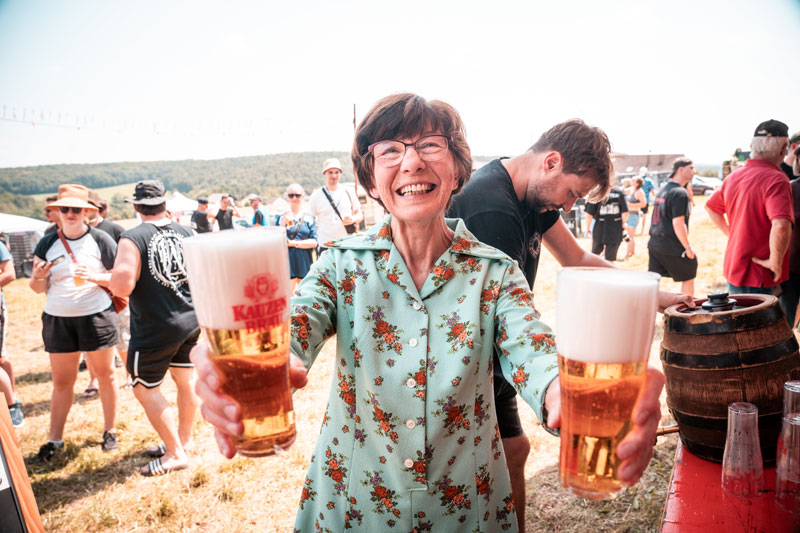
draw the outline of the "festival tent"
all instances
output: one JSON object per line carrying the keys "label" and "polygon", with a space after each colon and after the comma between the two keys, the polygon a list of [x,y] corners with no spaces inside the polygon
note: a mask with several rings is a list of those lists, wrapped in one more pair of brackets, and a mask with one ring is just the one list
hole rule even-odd
{"label": "festival tent", "polygon": [[197,209],[197,202],[187,197],[176,191],[173,195],[167,197],[166,207],[171,213],[180,212],[193,211]]}
{"label": "festival tent", "polygon": [[13,258],[17,277],[29,277],[32,271],[32,253],[36,244],[43,234],[44,230],[50,225],[49,222],[16,215],[0,213],[0,233],[8,234],[9,248]]}

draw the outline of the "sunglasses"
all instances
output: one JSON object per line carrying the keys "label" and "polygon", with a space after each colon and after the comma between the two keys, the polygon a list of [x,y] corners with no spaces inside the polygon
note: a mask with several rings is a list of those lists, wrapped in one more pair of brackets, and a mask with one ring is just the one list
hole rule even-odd
{"label": "sunglasses", "polygon": [[300,198],[304,195],[301,193],[287,193],[288,198]]}
{"label": "sunglasses", "polygon": [[72,207],[60,206],[59,209],[62,214],[66,214],[71,210],[73,214],[80,214],[83,212],[83,208],[77,207]]}

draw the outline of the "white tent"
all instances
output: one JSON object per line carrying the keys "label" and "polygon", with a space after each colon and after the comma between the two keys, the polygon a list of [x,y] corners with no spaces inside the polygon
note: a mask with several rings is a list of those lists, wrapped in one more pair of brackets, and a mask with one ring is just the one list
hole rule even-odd
{"label": "white tent", "polygon": [[176,191],[172,196],[167,197],[166,208],[172,213],[189,211],[193,211],[197,209],[197,202],[187,197]]}
{"label": "white tent", "polygon": [[45,221],[15,215],[0,213],[0,233],[5,233],[9,235],[10,252],[14,260],[15,271],[18,278],[30,276],[32,271],[32,253],[36,244],[42,236],[44,231],[50,224]]}
{"label": "white tent", "polygon": [[30,218],[16,215],[0,213],[0,233],[4,233],[35,232],[43,232],[50,224],[45,221]]}

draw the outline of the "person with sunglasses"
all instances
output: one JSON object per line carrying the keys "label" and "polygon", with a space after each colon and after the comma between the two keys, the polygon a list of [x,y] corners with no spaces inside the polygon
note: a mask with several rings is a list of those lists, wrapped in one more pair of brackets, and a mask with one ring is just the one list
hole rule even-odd
{"label": "person with sunglasses", "polygon": [[[522,271],[506,254],[475,239],[460,219],[445,219],[445,210],[470,177],[472,161],[463,123],[454,107],[404,92],[386,97],[369,110],[356,130],[351,159],[360,185],[391,214],[362,234],[338,240],[315,262],[291,299],[291,385],[304,387],[307,374],[326,340],[336,335],[336,367],[320,435],[306,475],[295,525],[295,531],[518,531],[514,501],[495,414],[492,375],[494,346],[499,347],[502,372],[545,424],[552,428],[560,426],[560,401],[555,340],[549,327],[540,321]],[[215,426],[217,445],[227,458],[235,455],[234,438],[242,433],[241,406],[221,391],[222,379],[214,367],[207,344],[198,344],[191,353],[199,375],[197,386],[205,418]],[[650,460],[660,409],[658,398],[664,381],[649,377],[635,411],[637,424],[620,447],[625,453],[619,474],[630,483],[639,478]]]}
{"label": "person with sunglasses", "polygon": [[86,224],[87,212],[98,209],[89,202],[89,189],[80,185],[69,184],[60,186],[56,201],[49,203],[46,207],[59,211],[60,230],[42,238],[34,251],[34,264],[30,287],[37,293],[46,293],[47,297],[42,317],[44,346],[50,357],[53,386],[51,405],[49,439],[31,459],[32,462],[50,462],[64,445],[63,436],[66,420],[73,402],[75,385],[81,352],[85,352],[98,380],[100,398],[103,411],[103,425],[102,448],[106,451],[117,449],[118,440],[115,430],[118,396],[113,358],[120,335],[116,314],[110,296],[104,287],[108,287],[117,247],[113,239],[107,233]]}
{"label": "person with sunglasses", "polygon": [[295,183],[286,188],[285,195],[291,208],[279,217],[278,224],[286,229],[290,268],[291,286],[292,292],[307,274],[313,262],[312,251],[318,246],[316,221],[310,213],[301,212],[304,194],[303,187]]}

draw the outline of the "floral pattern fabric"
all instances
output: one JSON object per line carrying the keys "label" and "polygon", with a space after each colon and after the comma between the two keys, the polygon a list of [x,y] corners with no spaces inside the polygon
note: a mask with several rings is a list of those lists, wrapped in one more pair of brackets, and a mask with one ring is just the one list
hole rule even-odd
{"label": "floral pattern fabric", "polygon": [[326,339],[336,334],[337,354],[328,404],[301,497],[294,531],[396,531],[405,533],[431,531],[517,531],[507,469],[495,416],[492,379],[493,351],[497,345],[503,373],[541,419],[545,390],[558,373],[552,330],[539,321],[527,283],[514,262],[501,252],[474,239],[459,218],[446,221],[455,234],[449,249],[440,257],[419,292],[391,238],[390,216],[364,234],[337,241],[314,265],[292,298],[292,349],[309,369]]}

